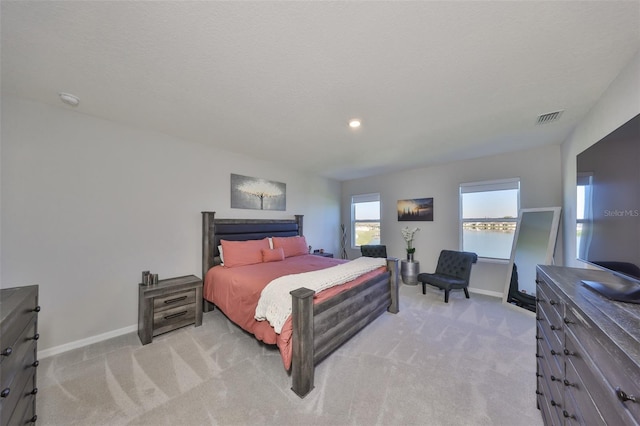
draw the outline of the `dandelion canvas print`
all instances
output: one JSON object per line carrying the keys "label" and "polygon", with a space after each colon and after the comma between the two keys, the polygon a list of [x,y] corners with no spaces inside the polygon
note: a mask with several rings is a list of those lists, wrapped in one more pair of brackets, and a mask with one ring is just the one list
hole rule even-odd
{"label": "dandelion canvas print", "polygon": [[266,210],[275,210],[282,211],[286,210],[286,184],[253,177],[231,174],[231,208],[253,209]]}
{"label": "dandelion canvas print", "polygon": [[433,197],[429,198],[424,198],[401,200],[397,201],[397,207],[398,221],[433,221]]}

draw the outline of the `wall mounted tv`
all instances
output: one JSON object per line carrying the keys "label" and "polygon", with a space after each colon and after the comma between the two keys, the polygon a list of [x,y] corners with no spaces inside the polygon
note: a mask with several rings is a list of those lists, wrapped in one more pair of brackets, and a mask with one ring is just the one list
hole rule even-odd
{"label": "wall mounted tv", "polygon": [[626,287],[614,284],[586,282],[585,283],[611,299],[640,303],[640,113],[577,156],[577,258],[610,271],[623,278],[629,283]]}

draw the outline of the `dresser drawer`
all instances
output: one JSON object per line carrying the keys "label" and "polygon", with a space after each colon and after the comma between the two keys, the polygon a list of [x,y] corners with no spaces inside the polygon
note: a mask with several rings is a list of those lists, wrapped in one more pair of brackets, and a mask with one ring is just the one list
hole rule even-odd
{"label": "dresser drawer", "polygon": [[544,368],[547,366],[539,359],[538,364],[538,373],[539,375],[537,383],[537,394],[538,406],[543,416],[545,425],[558,425],[562,424],[558,405],[562,405],[562,394],[558,394],[554,387],[549,386],[550,381],[549,380],[550,372]]}
{"label": "dresser drawer", "polygon": [[[25,392],[23,396],[18,400],[14,411],[10,419],[7,423],[8,426],[19,425],[25,425],[35,423],[37,418],[35,408],[36,396],[31,393]],[[32,378],[33,384],[28,383],[26,387],[27,390],[35,388],[35,377]]]}
{"label": "dresser drawer", "polygon": [[544,309],[548,316],[550,321],[554,324],[559,325],[562,323],[564,304],[561,297],[556,294],[544,281],[539,279],[536,291],[537,291],[537,303],[539,308]]}
{"label": "dresser drawer", "polygon": [[194,324],[196,319],[196,307],[194,302],[193,304],[173,307],[159,312],[154,312],[153,321],[153,336],[155,336],[187,325]]}
{"label": "dresser drawer", "polygon": [[[23,305],[18,308],[1,324],[0,337],[0,352],[4,351],[8,348],[14,349],[13,347],[14,343],[19,337],[27,326],[37,318],[37,312],[34,311],[35,306],[31,306],[35,302],[31,302],[27,306]],[[2,363],[9,357],[0,356],[0,363]]]}
{"label": "dresser drawer", "polygon": [[11,384],[9,394],[7,397],[0,399],[0,425],[10,425],[9,420],[17,410],[17,406],[23,402],[23,399],[29,396],[34,396],[37,392],[35,384],[35,370],[31,369],[27,374],[19,374]]}
{"label": "dresser drawer", "polygon": [[17,380],[20,374],[27,374],[29,369],[33,369],[32,365],[35,361],[36,345],[34,338],[36,331],[36,323],[34,319],[30,325],[23,330],[23,332],[12,345],[12,351],[11,355],[4,357],[4,361],[1,365],[0,384],[0,390],[8,388],[12,389],[12,384]]}
{"label": "dresser drawer", "polygon": [[[562,378],[564,375],[563,356],[562,347],[555,343],[555,340],[551,340],[548,338],[538,340],[538,348],[539,360],[543,360],[547,367],[546,369],[550,375],[548,378],[551,382],[551,375],[555,378]],[[553,346],[550,346],[550,342]]]}
{"label": "dresser drawer", "polygon": [[555,311],[551,310],[551,313],[547,312],[550,310],[543,308],[540,304],[536,314],[536,318],[538,325],[544,331],[544,335],[549,339],[549,346],[561,351],[564,344],[563,331],[563,323]]}
{"label": "dresser drawer", "polygon": [[[591,377],[579,375],[572,362],[568,360],[565,365],[566,368],[565,383],[567,399],[566,413],[565,418],[568,418],[570,424],[595,425],[601,425],[605,426],[606,424],[593,399],[588,390],[600,385],[595,383]],[[583,376],[587,382],[583,382]]]}
{"label": "dresser drawer", "polygon": [[570,323],[567,328],[573,341],[579,341],[594,365],[596,365],[607,386],[608,396],[619,404],[619,408],[623,408],[632,412],[636,422],[640,424],[640,402],[621,402],[616,395],[616,388],[619,388],[628,394],[640,399],[640,370],[619,347],[606,343],[610,340],[599,328],[595,327],[574,309],[570,307],[566,313],[567,319]]}
{"label": "dresser drawer", "polygon": [[[572,384],[578,385],[575,381],[579,379],[582,383],[582,390],[588,392],[591,399],[597,403],[598,410],[607,423],[630,425],[639,424],[633,419],[634,415],[628,410],[639,404],[631,402],[623,403],[619,401],[615,393],[615,389],[605,378],[591,355],[602,356],[601,350],[606,353],[602,347],[596,349],[597,343],[592,340],[579,340],[583,344],[588,343],[589,350],[580,344],[577,337],[573,332],[573,323],[572,328],[566,331],[567,369],[567,380]],[[625,378],[624,382],[627,383],[627,389],[635,388]],[[574,392],[577,386],[569,386],[567,390]],[[627,392],[632,395],[639,395],[632,391]]]}
{"label": "dresser drawer", "polygon": [[194,304],[196,299],[196,293],[195,289],[191,289],[182,292],[174,293],[168,295],[155,297],[153,302],[154,304],[154,314],[160,312],[179,306]]}

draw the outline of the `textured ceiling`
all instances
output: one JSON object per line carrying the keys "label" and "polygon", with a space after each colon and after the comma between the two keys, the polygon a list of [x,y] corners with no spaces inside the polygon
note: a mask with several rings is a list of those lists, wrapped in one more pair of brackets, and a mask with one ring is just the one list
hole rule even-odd
{"label": "textured ceiling", "polygon": [[[1,5],[1,92],[66,108],[57,97],[57,92],[72,92],[82,100],[76,111],[241,153],[341,180],[562,142],[640,47],[640,1],[404,2],[233,2],[135,2],[61,1],[35,2],[2,0]],[[559,121],[536,126],[537,115],[565,109]],[[362,118],[363,126],[354,132],[346,124],[351,117]]]}

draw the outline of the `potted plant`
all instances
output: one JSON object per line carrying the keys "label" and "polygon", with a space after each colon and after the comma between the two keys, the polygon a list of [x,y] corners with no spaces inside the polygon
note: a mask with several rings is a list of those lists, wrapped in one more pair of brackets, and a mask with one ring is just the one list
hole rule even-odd
{"label": "potted plant", "polygon": [[419,228],[410,228],[407,226],[401,229],[403,238],[404,238],[407,244],[407,249],[406,247],[407,255],[407,261],[413,262],[414,255],[415,251],[415,247],[413,247],[413,241],[415,233],[421,229]]}

